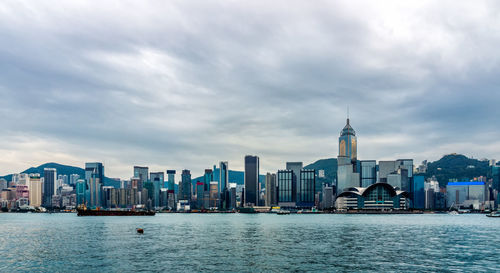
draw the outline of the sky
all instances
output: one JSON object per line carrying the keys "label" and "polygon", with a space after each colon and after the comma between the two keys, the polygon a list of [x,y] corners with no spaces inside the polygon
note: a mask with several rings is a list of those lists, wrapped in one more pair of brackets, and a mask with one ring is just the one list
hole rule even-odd
{"label": "sky", "polygon": [[106,176],[127,179],[133,176],[133,165],[149,166],[151,171],[190,169],[195,177],[221,160],[228,161],[230,169],[243,170],[244,155],[259,155],[261,173],[284,169],[286,161],[303,161],[306,165],[319,159],[337,157],[339,133],[346,123],[347,110],[358,139],[358,158],[382,160],[413,158],[416,164],[425,159],[433,161],[448,153],[460,153],[476,158],[500,158],[500,91],[500,3],[495,1],[157,1],[0,1],[0,174],[14,173],[48,162],[84,167],[85,162],[104,162]]}

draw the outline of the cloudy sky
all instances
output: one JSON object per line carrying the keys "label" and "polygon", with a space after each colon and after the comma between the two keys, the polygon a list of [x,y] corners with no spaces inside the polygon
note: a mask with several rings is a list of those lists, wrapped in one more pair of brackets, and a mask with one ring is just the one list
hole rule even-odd
{"label": "cloudy sky", "polygon": [[321,158],[335,157],[338,152],[338,135],[345,123],[347,106],[359,141],[358,154],[359,159],[386,159],[407,158],[437,160],[444,154],[455,152],[478,158],[500,158],[500,6],[497,1],[313,1],[230,1],[23,1],[0,1],[0,175],[19,171],[50,161],[82,167],[86,161],[104,161],[107,176],[126,178],[132,176],[132,165],[146,165],[153,171],[188,168],[196,175],[221,160],[228,160],[231,169],[243,170],[243,155],[255,154],[261,157],[261,173],[284,167],[286,161],[302,161],[307,164]]}

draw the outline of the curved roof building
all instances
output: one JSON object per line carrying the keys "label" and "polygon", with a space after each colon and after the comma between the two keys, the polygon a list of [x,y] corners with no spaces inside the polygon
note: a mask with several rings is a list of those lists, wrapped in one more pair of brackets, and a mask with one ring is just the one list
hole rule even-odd
{"label": "curved roof building", "polygon": [[397,190],[388,183],[375,183],[365,188],[357,187],[348,188],[348,189],[337,196],[337,208],[344,209],[360,209],[358,210],[367,209],[373,210],[396,209],[408,209],[408,203],[409,193],[405,191],[401,191]]}

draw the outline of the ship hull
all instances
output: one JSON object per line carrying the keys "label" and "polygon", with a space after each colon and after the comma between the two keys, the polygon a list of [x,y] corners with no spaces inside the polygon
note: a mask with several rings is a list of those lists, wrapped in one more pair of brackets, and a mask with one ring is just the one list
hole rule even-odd
{"label": "ship hull", "polygon": [[152,211],[131,211],[109,210],[77,210],[77,215],[80,216],[154,216],[156,212]]}

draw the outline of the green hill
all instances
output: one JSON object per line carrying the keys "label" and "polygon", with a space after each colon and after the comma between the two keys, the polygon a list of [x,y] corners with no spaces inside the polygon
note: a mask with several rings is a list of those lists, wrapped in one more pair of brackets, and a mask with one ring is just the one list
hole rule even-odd
{"label": "green hill", "polygon": [[460,181],[468,181],[475,177],[484,176],[491,177],[491,171],[488,161],[482,161],[470,158],[460,154],[449,154],[436,161],[429,163],[426,175],[428,177],[435,176],[439,182],[440,186],[444,187],[448,183],[450,179],[456,179]]}

